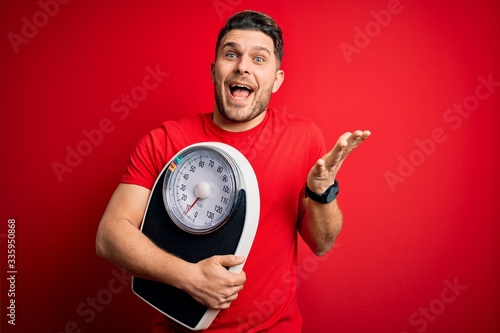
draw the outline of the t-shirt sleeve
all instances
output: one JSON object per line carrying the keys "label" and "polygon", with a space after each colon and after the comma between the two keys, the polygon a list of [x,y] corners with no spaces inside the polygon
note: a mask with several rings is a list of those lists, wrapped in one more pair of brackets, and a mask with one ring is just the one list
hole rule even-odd
{"label": "t-shirt sleeve", "polygon": [[300,193],[299,198],[306,198],[305,190],[305,186],[309,170],[312,168],[318,159],[323,157],[326,154],[327,150],[323,134],[319,128],[315,123],[311,122],[309,129],[309,138],[307,159],[305,169],[304,185]]}
{"label": "t-shirt sleeve", "polygon": [[315,123],[311,123],[310,135],[309,158],[309,163],[311,167],[315,164],[318,159],[322,157],[326,154],[327,150],[323,134],[319,128]]}
{"label": "t-shirt sleeve", "polygon": [[121,183],[140,185],[151,190],[153,187],[156,180],[164,165],[165,147],[165,132],[163,128],[159,128],[150,132],[141,139],[136,146],[129,159],[125,172],[122,177]]}

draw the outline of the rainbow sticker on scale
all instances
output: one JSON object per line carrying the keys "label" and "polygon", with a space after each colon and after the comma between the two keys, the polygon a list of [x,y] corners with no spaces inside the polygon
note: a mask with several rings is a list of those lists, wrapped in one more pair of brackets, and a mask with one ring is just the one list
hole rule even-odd
{"label": "rainbow sticker on scale", "polygon": [[169,166],[168,169],[172,172],[174,172],[177,167],[178,163],[179,165],[182,159],[182,157],[176,157]]}

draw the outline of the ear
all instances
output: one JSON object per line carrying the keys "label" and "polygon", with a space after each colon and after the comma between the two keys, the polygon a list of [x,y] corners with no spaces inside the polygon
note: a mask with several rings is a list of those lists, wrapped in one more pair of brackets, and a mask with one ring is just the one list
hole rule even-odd
{"label": "ear", "polygon": [[278,91],[280,87],[284,80],[284,75],[285,75],[283,70],[277,70],[275,77],[275,79],[273,85],[272,93],[274,93]]}
{"label": "ear", "polygon": [[211,78],[212,83],[214,83],[214,79],[215,67],[215,62],[213,62],[212,61],[211,66],[210,72]]}

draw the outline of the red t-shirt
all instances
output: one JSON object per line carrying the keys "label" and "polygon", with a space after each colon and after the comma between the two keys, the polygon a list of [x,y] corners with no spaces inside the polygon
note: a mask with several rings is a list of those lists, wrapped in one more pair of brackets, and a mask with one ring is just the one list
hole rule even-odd
{"label": "red t-shirt", "polygon": [[[302,321],[296,300],[297,218],[299,198],[306,181],[308,172],[313,165],[325,152],[324,139],[318,127],[311,121],[298,116],[287,114],[273,110],[268,110],[264,119],[259,125],[247,131],[239,132],[228,132],[213,124],[211,112],[177,121],[167,121],[159,128],[153,130],[140,141],[132,155],[125,173],[122,179],[123,183],[136,184],[151,189],[159,174],[167,162],[179,151],[190,144],[208,141],[222,142],[237,148],[249,161],[255,171],[259,186],[261,211],[258,230],[244,268],[247,280],[243,289],[228,309],[221,310],[212,324],[205,332],[284,332],[288,333],[301,331]],[[174,332],[167,318],[160,318],[153,324],[153,332]]]}

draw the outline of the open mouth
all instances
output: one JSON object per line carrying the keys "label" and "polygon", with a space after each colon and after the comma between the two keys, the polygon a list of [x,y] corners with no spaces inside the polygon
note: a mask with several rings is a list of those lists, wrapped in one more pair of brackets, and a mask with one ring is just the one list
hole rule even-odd
{"label": "open mouth", "polygon": [[243,100],[247,98],[253,93],[253,89],[246,85],[240,84],[231,84],[229,88],[232,96],[237,99]]}

